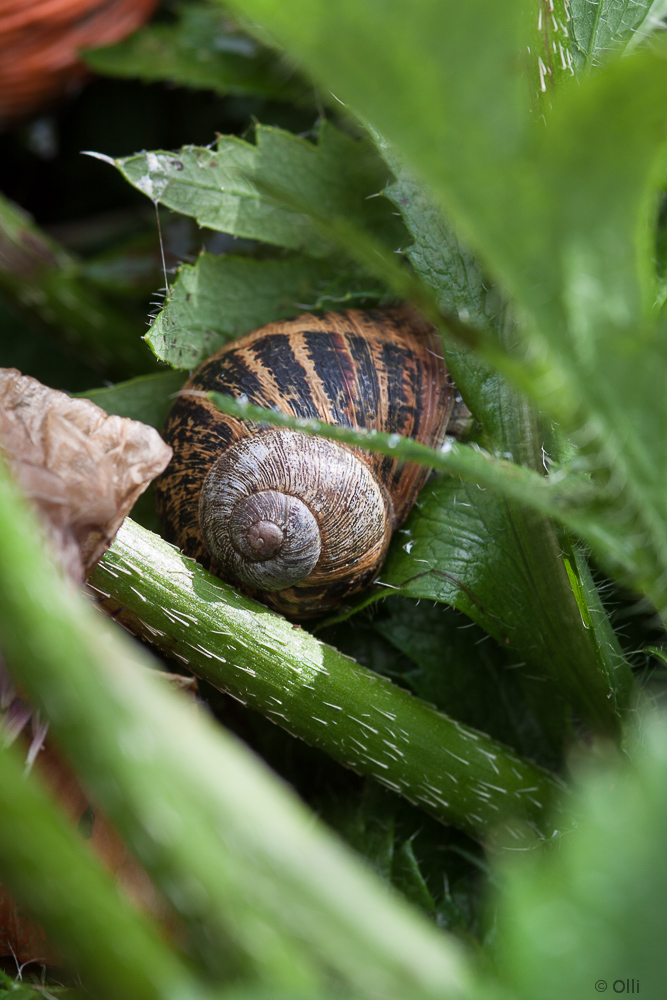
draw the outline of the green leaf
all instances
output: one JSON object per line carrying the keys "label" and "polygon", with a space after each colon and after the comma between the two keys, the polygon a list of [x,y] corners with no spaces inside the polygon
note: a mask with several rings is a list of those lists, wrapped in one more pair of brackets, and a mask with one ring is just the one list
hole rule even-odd
{"label": "green leaf", "polygon": [[667,12],[667,3],[663,0],[569,0],[569,28],[574,62],[577,69],[587,69],[600,63],[605,57],[637,45],[660,27],[663,18]]}
{"label": "green leaf", "polygon": [[[566,577],[562,553],[563,541],[545,518],[528,517],[498,496],[452,480],[442,482],[434,497],[412,516],[414,536],[400,551],[396,545],[384,575],[390,585],[412,577],[423,581],[425,564],[443,576],[439,586],[418,584],[413,595],[437,597],[465,611],[501,642],[507,643],[531,664],[538,662],[572,698],[572,685],[586,669],[571,672],[572,652],[563,636],[584,643],[579,655],[588,660],[592,683],[597,684],[591,653],[622,706],[631,682],[619,645],[594,639],[597,627],[610,629],[593,589],[587,594],[597,609],[594,628],[582,592],[579,602],[580,622]],[[477,325],[494,328],[501,339],[508,342],[517,335],[507,309],[470,251],[465,248],[420,186],[407,173],[388,150],[397,181],[386,193],[399,208],[415,242],[406,252],[417,272],[435,290],[440,306]],[[445,353],[457,385],[483,425],[484,436],[501,452],[537,469],[545,463],[544,431],[529,408],[510,390],[502,376],[481,365],[471,352],[450,344]],[[511,600],[504,585],[511,579]],[[556,601],[553,588],[560,588],[560,599]],[[432,550],[444,542],[441,553]]]}
{"label": "green leaf", "polygon": [[[469,251],[465,249],[419,185],[413,181],[385,146],[398,181],[386,192],[400,209],[416,242],[406,252],[418,272],[436,291],[440,305],[467,320],[470,315],[474,324],[495,326],[504,338],[508,336],[506,311],[499,296]],[[567,512],[551,510],[551,515],[569,525],[590,543],[603,563],[627,580],[645,580],[651,574],[649,553],[641,546],[631,551],[626,540],[643,530],[628,503],[627,495],[607,493],[575,503]],[[525,454],[524,442],[530,439],[513,416],[519,405],[518,400],[512,401],[503,380],[470,352],[450,344],[446,351],[447,360],[456,382],[470,406],[482,422],[485,434],[501,453]],[[527,488],[523,502],[534,504],[536,492]],[[534,394],[540,383],[522,383]],[[576,407],[569,400],[565,407],[566,412],[572,412]],[[492,498],[485,497],[486,505],[493,504]],[[596,623],[602,623],[603,616],[596,616]],[[602,539],[599,533],[603,528],[606,537]]]}
{"label": "green leaf", "polygon": [[161,372],[151,375],[143,376],[106,388],[95,388],[75,395],[89,399],[108,413],[141,421],[161,430],[174,397],[182,387],[186,376],[179,372]]}
{"label": "green leaf", "polygon": [[[522,0],[501,4],[483,0],[469,0],[464,5],[450,0],[423,0],[414,10],[397,0],[384,0],[381,17],[375,2],[346,0],[333,6],[321,0],[293,0],[288,9],[269,0],[234,0],[233,6],[263,25],[332,92],[391,142],[420,177],[431,183],[439,197],[445,193],[456,201],[457,217],[465,212],[466,238],[498,224],[505,226],[522,206],[506,201],[508,179],[504,167],[512,169],[531,129],[530,90],[523,75],[523,59],[517,54],[526,51],[535,23],[527,17]],[[490,216],[480,219],[481,206]],[[504,193],[505,199],[501,205],[495,199]],[[514,173],[518,188],[523,178]]]}
{"label": "green leaf", "polygon": [[505,647],[490,641],[488,634],[451,608],[425,601],[386,600],[379,612],[374,608],[373,628],[387,639],[408,658],[408,664],[398,675],[417,695],[458,720],[483,731],[544,766],[556,769],[562,765],[562,749],[567,731],[564,702],[553,685],[541,677],[537,678]]}
{"label": "green leaf", "polygon": [[178,154],[160,151],[119,159],[114,162],[127,180],[154,201],[194,218],[202,225],[238,236],[255,239],[318,257],[329,255],[334,247],[304,212],[311,206],[315,212],[332,218],[345,217],[382,237],[392,249],[399,245],[404,231],[383,200],[375,197],[388,180],[388,170],[367,142],[353,139],[323,119],[319,127],[317,144],[276,128],[257,126],[255,144],[233,137],[221,136],[215,148],[184,147]]}
{"label": "green leaf", "polygon": [[[584,627],[561,556],[562,541],[551,527],[499,499],[497,494],[445,477],[427,486],[420,496],[417,509],[399,533],[379,581],[408,596],[441,600],[468,615],[500,643],[518,655],[528,676],[537,669],[596,728],[609,726],[616,698],[616,711],[623,710],[630,676],[619,648],[601,650],[593,631]],[[622,670],[626,682],[618,689],[614,668]],[[548,705],[549,688],[543,693]]]}
{"label": "green leaf", "polygon": [[275,320],[292,316],[303,311],[361,304],[380,297],[383,291],[377,283],[348,268],[344,270],[330,261],[298,256],[276,259],[261,259],[203,254],[194,266],[184,265],[180,270],[165,307],[155,320],[146,338],[157,357],[176,368],[194,368],[216,351],[229,339],[258,328]]}
{"label": "green leaf", "polygon": [[667,62],[661,54],[644,52],[618,61],[584,81],[578,90],[564,91],[545,135],[542,166],[550,180],[549,200],[554,207],[553,235],[559,264],[542,283],[543,303],[532,302],[538,330],[530,335],[535,350],[539,343],[552,351],[555,363],[580,401],[579,421],[598,480],[613,483],[607,525],[646,539],[638,546],[633,586],[647,593],[660,609],[666,607],[665,570],[667,563],[667,442],[663,431],[667,421],[667,381],[666,326],[651,314],[655,293],[652,227],[655,186],[667,135],[667,122],[662,95],[667,75]]}
{"label": "green leaf", "polygon": [[479,932],[482,904],[479,872],[486,867],[480,848],[452,828],[445,829],[420,811],[390,793],[371,780],[366,780],[358,795],[350,795],[333,803],[315,799],[315,806],[319,814],[359,852],[363,855],[386,883],[394,887],[435,920],[438,926],[455,934],[469,944],[475,943],[475,934]]}
{"label": "green leaf", "polygon": [[219,94],[250,95],[286,101],[297,101],[312,98],[310,88],[294,74],[284,62],[234,25],[226,14],[214,5],[188,3],[179,7],[177,21],[171,24],[151,24],[115,45],[85,51],[84,60],[95,72],[110,76],[138,78],[147,82],[164,81],[202,89],[211,89]]}
{"label": "green leaf", "polygon": [[[439,308],[478,330],[487,331],[495,342],[512,341],[516,336],[513,322],[505,301],[473,254],[454,230],[425,188],[409,172],[391,147],[376,136],[380,148],[388,161],[397,180],[383,191],[400,212],[413,241],[405,250],[406,256],[423,282],[434,291]],[[484,437],[492,442],[501,453],[513,452],[518,445],[523,451],[523,441],[509,439],[505,409],[519,402],[515,399],[507,399],[508,389],[502,377],[477,353],[448,337],[444,345],[447,364],[457,386],[468,406],[482,425]]]}

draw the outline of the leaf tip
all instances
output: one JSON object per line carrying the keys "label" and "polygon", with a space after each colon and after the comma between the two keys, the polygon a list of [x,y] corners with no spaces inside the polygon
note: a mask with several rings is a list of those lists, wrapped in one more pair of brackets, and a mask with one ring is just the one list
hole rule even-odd
{"label": "leaf tip", "polygon": [[107,163],[111,165],[116,166],[116,160],[112,157],[102,153],[94,151],[80,151],[82,156],[84,155],[92,157]]}

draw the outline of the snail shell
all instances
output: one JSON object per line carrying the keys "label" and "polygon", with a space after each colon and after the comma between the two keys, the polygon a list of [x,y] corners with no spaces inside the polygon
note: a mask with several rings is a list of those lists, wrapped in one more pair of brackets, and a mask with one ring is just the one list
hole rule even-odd
{"label": "snail shell", "polygon": [[293,320],[276,322],[230,343],[207,361],[189,379],[170,412],[163,435],[175,452],[169,468],[155,483],[158,511],[167,537],[214,572],[291,617],[307,617],[329,611],[370,582],[382,565],[393,530],[405,519],[429,473],[426,468],[290,430],[268,428],[221,414],[208,399],[188,394],[189,390],[222,392],[299,417],[317,418],[326,422],[402,435],[435,447],[442,442],[454,400],[454,390],[445,368],[438,333],[407,308],[301,315]]}

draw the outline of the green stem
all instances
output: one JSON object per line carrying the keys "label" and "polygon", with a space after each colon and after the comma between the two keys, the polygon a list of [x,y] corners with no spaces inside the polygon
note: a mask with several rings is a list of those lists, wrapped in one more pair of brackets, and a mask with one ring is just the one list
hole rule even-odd
{"label": "green stem", "polygon": [[204,996],[179,958],[161,939],[156,930],[119,892],[109,873],[105,872],[33,776],[26,776],[22,762],[14,748],[0,749],[0,868],[2,880],[31,912],[96,996],[112,998],[131,997],[135,1000],[172,1000]]}
{"label": "green stem", "polygon": [[175,656],[198,675],[355,771],[372,777],[447,823],[453,824],[482,840],[497,827],[520,817],[546,838],[552,835],[563,819],[549,810],[560,786],[555,778],[481,733],[462,725],[250,599],[243,597],[158,537],[127,520],[90,581],[105,597],[116,618],[162,650]]}
{"label": "green stem", "polygon": [[560,84],[574,75],[574,68],[570,50],[570,41],[568,27],[569,16],[566,0],[538,0],[535,11],[531,11],[531,16],[535,17],[534,32],[530,47],[531,55],[531,74],[536,86],[538,105],[549,104]]}

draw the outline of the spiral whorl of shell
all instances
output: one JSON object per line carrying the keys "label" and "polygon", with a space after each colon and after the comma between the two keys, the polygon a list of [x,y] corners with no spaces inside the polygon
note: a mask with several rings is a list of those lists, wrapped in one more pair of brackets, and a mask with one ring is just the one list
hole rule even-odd
{"label": "spiral whorl of shell", "polygon": [[287,430],[273,430],[231,445],[209,471],[200,496],[200,523],[206,545],[225,574],[252,588],[269,591],[284,590],[308,579],[311,586],[331,586],[342,579],[348,581],[352,568],[358,577],[376,571],[385,555],[391,532],[392,513],[390,499],[367,467],[348,450],[328,440],[312,438]]}
{"label": "spiral whorl of shell", "polygon": [[197,370],[173,405],[163,435],[174,450],[173,462],[156,483],[157,504],[167,537],[222,577],[239,584],[275,608],[293,617],[305,617],[332,609],[373,580],[384,558],[392,530],[404,520],[427,476],[426,468],[287,430],[268,429],[223,415],[202,395],[188,395],[188,390],[224,392],[299,417],[314,417],[327,422],[400,434],[436,447],[442,441],[454,396],[442,358],[438,334],[404,308],[300,316],[293,320],[273,323],[226,346]]}

